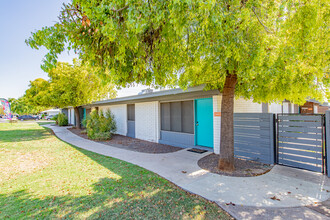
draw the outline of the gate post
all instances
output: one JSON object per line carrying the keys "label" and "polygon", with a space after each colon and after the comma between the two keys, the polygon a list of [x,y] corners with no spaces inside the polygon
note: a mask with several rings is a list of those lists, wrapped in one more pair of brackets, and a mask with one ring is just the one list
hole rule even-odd
{"label": "gate post", "polygon": [[330,111],[326,111],[325,118],[325,137],[326,141],[325,142],[325,150],[326,168],[327,176],[330,177]]}
{"label": "gate post", "polygon": [[270,159],[271,164],[273,164],[277,163],[276,158],[275,160],[276,154],[276,125],[275,114],[269,114],[270,120],[270,125],[269,123],[270,129],[270,155],[271,161]]}

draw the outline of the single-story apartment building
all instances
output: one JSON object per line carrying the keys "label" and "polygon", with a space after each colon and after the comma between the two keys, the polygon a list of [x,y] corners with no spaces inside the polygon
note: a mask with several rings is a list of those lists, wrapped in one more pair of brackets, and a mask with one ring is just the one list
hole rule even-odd
{"label": "single-story apartment building", "polygon": [[[93,109],[100,111],[104,111],[108,109],[114,114],[117,127],[117,133],[121,135],[132,137],[148,141],[183,147],[196,147],[207,148],[219,154],[220,150],[220,134],[221,112],[221,104],[222,96],[218,90],[214,90],[204,91],[204,86],[198,86],[185,90],[179,89],[175,89],[152,92],[126,97],[117,98],[108,100],[98,101],[81,107],[82,119]],[[283,104],[277,104],[257,103],[247,99],[239,98],[234,100],[234,113],[298,113],[299,109],[297,105],[294,105],[289,102],[283,102]],[[73,108],[68,107],[68,114],[69,123],[75,125],[74,112]]]}

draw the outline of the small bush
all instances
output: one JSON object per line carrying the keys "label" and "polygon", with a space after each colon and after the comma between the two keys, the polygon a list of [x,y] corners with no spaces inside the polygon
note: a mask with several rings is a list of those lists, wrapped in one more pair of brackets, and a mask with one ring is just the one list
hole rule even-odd
{"label": "small bush", "polygon": [[116,124],[114,119],[114,115],[112,114],[110,110],[109,110],[104,113],[102,110],[99,114],[97,111],[92,111],[88,117],[86,119],[86,126],[87,134],[88,138],[95,140],[108,140],[112,138],[112,136],[116,131]]}
{"label": "small bush", "polygon": [[57,115],[57,124],[60,126],[67,126],[68,124],[68,117],[63,113],[61,113]]}
{"label": "small bush", "polygon": [[86,117],[81,120],[81,124],[83,128],[86,128],[87,124],[87,117]]}

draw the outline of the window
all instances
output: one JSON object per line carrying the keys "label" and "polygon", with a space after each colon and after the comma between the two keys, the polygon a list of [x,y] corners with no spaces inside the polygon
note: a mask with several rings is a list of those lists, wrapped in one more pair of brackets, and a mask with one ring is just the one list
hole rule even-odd
{"label": "window", "polygon": [[127,120],[131,121],[135,121],[135,105],[133,104],[128,104],[127,107]]}
{"label": "window", "polygon": [[161,130],[166,131],[170,131],[188,133],[194,133],[194,122],[193,105],[193,101],[182,101],[178,102],[161,103]]}
{"label": "window", "polygon": [[182,132],[189,133],[194,133],[194,113],[193,109],[194,109],[193,105],[193,101],[185,101],[180,103],[182,103]]}

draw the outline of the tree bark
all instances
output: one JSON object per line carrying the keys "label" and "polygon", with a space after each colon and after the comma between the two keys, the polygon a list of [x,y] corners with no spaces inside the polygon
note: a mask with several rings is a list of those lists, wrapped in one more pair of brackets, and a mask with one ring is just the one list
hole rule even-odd
{"label": "tree bark", "polygon": [[79,112],[79,108],[78,107],[74,107],[75,119],[76,125],[75,126],[80,129],[81,129],[80,116]]}
{"label": "tree bark", "polygon": [[221,136],[220,143],[220,155],[218,164],[218,168],[223,171],[227,172],[231,172],[235,170],[234,163],[234,129],[233,122],[234,102],[235,88],[237,81],[237,75],[235,74],[229,75],[231,74],[227,73],[224,86],[222,93],[221,114],[221,131],[220,138]]}

